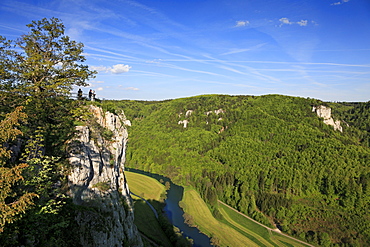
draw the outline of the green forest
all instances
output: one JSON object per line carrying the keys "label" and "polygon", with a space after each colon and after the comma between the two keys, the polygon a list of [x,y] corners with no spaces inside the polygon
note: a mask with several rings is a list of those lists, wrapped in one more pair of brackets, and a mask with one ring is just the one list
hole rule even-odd
{"label": "green forest", "polygon": [[[269,226],[276,226],[285,232],[316,245],[327,246],[370,246],[370,216],[369,212],[370,192],[370,151],[369,144],[370,122],[369,109],[370,103],[342,103],[324,102],[315,99],[284,96],[280,95],[251,96],[203,95],[194,97],[162,101],[107,101],[102,105],[104,109],[112,112],[123,110],[133,124],[129,129],[129,140],[125,166],[167,176],[180,185],[189,185],[195,187],[211,208],[215,216],[219,215],[217,200],[221,200],[242,212]],[[332,108],[332,117],[342,122],[343,132],[336,131],[313,112],[312,107],[322,105]]]}

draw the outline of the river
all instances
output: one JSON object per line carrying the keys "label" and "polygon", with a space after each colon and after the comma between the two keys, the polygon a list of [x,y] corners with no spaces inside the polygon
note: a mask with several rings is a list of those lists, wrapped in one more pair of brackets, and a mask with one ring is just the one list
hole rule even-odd
{"label": "river", "polygon": [[131,168],[127,168],[128,171],[138,173],[155,178],[159,181],[161,180],[170,182],[170,188],[167,192],[167,198],[165,201],[166,205],[164,209],[167,217],[173,225],[179,228],[182,233],[184,237],[188,237],[194,240],[193,245],[195,247],[211,247],[210,241],[209,237],[204,234],[200,233],[196,227],[191,227],[185,224],[183,216],[184,212],[179,206],[179,203],[182,199],[184,190],[183,187],[177,185],[173,183],[169,178],[162,176],[158,174],[154,174]]}

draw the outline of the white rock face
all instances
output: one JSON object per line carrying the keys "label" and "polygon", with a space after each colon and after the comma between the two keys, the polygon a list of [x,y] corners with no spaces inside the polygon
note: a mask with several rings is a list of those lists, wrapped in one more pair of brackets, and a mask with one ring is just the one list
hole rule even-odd
{"label": "white rock face", "polygon": [[193,110],[187,110],[187,113],[186,111],[185,117],[187,117],[191,116],[191,115],[193,112]]}
{"label": "white rock face", "polygon": [[204,114],[208,116],[209,114],[213,113],[213,112],[217,115],[221,113],[225,113],[225,111],[224,110],[220,108],[220,109],[212,111],[205,112]]}
{"label": "white rock face", "polygon": [[321,105],[316,107],[315,106],[313,107],[312,112],[316,112],[319,117],[324,118],[323,122],[328,125],[330,125],[334,127],[334,130],[338,130],[343,133],[343,129],[339,120],[334,121],[334,120],[331,116],[331,109],[332,108]]}
{"label": "white rock face", "polygon": [[133,222],[133,207],[128,185],[124,173],[125,152],[128,135],[126,127],[128,121],[123,114],[117,115],[109,112],[103,113],[101,108],[90,105],[90,110],[94,115],[99,125],[111,131],[112,136],[109,140],[105,140],[100,133],[95,133],[87,126],[76,126],[78,137],[72,140],[71,144],[69,161],[72,167],[72,171],[68,177],[70,184],[70,194],[75,204],[97,208],[97,211],[81,211],[76,219],[81,229],[80,238],[82,246],[123,246],[125,243],[128,246],[144,246],[137,229]]}
{"label": "white rock face", "polygon": [[221,114],[219,113],[224,113],[226,112],[222,109],[219,109],[214,111],[216,115]]}
{"label": "white rock face", "polygon": [[183,127],[186,128],[187,128],[187,124],[190,122],[187,120],[181,120],[183,121],[179,121],[178,124],[183,124]]}

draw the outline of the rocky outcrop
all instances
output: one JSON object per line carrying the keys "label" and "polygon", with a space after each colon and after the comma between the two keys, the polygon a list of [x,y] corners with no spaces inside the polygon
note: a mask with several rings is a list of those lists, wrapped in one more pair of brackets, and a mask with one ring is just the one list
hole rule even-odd
{"label": "rocky outcrop", "polygon": [[212,111],[205,112],[204,114],[208,116],[210,114],[214,112],[217,116],[218,115],[222,113],[226,113],[225,112],[224,110],[220,108],[220,109]]}
{"label": "rocky outcrop", "polygon": [[330,125],[334,127],[334,130],[338,130],[343,133],[343,129],[341,125],[341,121],[339,120],[334,121],[334,120],[331,116],[331,109],[332,108],[321,105],[319,106],[314,106],[312,110],[312,112],[316,112],[317,116],[324,119],[323,122],[328,125]]}
{"label": "rocky outcrop", "polygon": [[178,121],[178,124],[183,124],[183,127],[186,128],[187,128],[187,123],[188,125],[189,121],[185,119],[185,120]]}
{"label": "rocky outcrop", "polygon": [[72,167],[70,175],[68,176],[70,185],[70,194],[75,204],[85,206],[87,210],[82,210],[78,211],[76,219],[80,229],[79,231],[80,241],[83,246],[143,246],[139,233],[134,223],[133,206],[128,185],[125,178],[124,172],[125,152],[128,134],[125,126],[130,124],[123,113],[116,115],[109,112],[103,113],[102,109],[91,105],[89,111],[95,116],[96,123],[89,126],[76,126],[77,136],[70,144],[69,156],[69,161]]}

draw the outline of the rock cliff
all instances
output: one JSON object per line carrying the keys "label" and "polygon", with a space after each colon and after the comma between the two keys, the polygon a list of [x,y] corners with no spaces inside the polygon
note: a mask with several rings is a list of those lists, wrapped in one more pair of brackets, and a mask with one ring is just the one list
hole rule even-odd
{"label": "rock cliff", "polygon": [[102,109],[91,105],[89,109],[95,118],[88,126],[76,126],[78,136],[71,142],[69,154],[70,154],[69,161],[72,167],[69,177],[70,189],[70,194],[75,204],[85,206],[87,210],[80,210],[77,215],[76,219],[80,228],[79,232],[80,242],[83,246],[143,246],[139,233],[134,223],[133,207],[128,185],[125,178],[124,172],[125,152],[128,134],[125,125],[130,125],[123,112],[119,116],[109,112],[103,113]]}
{"label": "rock cliff", "polygon": [[341,125],[341,121],[339,120],[334,121],[334,120],[331,116],[331,109],[332,108],[321,105],[319,106],[314,106],[312,110],[312,112],[316,112],[319,118],[320,117],[324,119],[323,122],[328,125],[330,125],[334,127],[334,130],[338,130],[343,133],[343,129]]}

